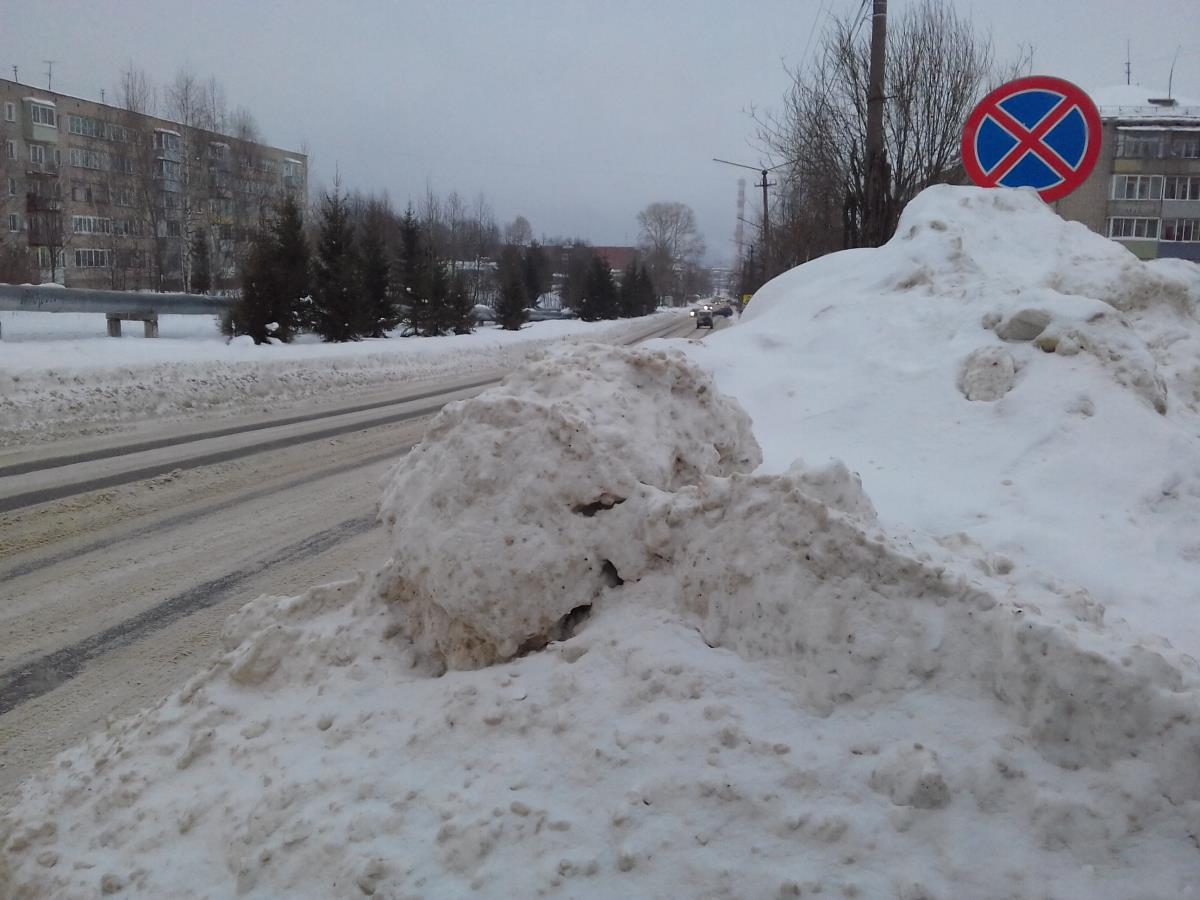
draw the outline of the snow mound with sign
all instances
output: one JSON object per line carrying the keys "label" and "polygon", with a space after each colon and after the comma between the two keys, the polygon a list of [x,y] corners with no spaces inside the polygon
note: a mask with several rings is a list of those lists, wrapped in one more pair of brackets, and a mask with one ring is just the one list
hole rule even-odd
{"label": "snow mound with sign", "polygon": [[[0,822],[0,896],[328,897],[611,896],[993,898],[1187,897],[1200,868],[1200,675],[1192,659],[1107,617],[1085,588],[1016,576],[1012,560],[963,534],[933,538],[894,526],[853,465],[790,461],[772,471],[772,419],[756,422],[678,349],[589,347],[545,357],[484,394],[444,409],[419,449],[397,465],[381,505],[393,556],[373,574],[290,597],[260,597],[227,621],[223,654],[181,690],[59,757]],[[1094,375],[1148,416],[1164,419],[1140,388],[1097,360]],[[1006,402],[965,399],[952,364],[936,386],[970,409]],[[714,338],[714,353],[755,332],[752,322]],[[782,389],[787,371],[761,369],[762,390]],[[930,310],[924,322],[931,342],[948,331]],[[872,255],[847,256],[860,270]]]}
{"label": "snow mound with sign", "polygon": [[738,326],[688,350],[751,414],[767,472],[784,472],[797,454],[812,462],[837,458],[859,474],[884,523],[912,527],[972,552],[988,570],[998,555],[1011,584],[1067,591],[1080,586],[1109,611],[1200,660],[1200,655],[1200,489],[1200,266],[1179,259],[1139,260],[1117,243],[1058,217],[1031,192],[939,186],[924,192],[906,207],[894,238],[884,248],[837,253],[784,273],[756,293]]}

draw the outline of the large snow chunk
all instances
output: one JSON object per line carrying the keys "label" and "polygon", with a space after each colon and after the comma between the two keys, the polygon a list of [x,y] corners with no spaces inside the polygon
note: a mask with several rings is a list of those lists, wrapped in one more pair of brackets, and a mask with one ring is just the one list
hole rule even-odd
{"label": "large snow chunk", "polygon": [[558,638],[571,613],[591,605],[599,592],[617,578],[611,563],[596,550],[607,512],[645,485],[670,492],[709,475],[723,476],[753,470],[762,460],[745,411],[713,389],[711,377],[678,352],[592,345],[545,357],[511,375],[497,389],[447,407],[435,420],[423,442],[397,467],[380,507],[391,532],[395,556],[380,577],[381,597],[401,607],[402,631],[430,656],[455,669],[487,665]]}

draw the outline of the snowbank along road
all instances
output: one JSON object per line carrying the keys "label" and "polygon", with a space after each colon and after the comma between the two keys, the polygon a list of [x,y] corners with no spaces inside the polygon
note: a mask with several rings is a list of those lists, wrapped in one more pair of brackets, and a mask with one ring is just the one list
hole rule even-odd
{"label": "snowbank along road", "polygon": [[[123,715],[155,700],[207,659],[226,615],[238,604],[262,593],[285,594],[366,568],[384,553],[374,511],[380,482],[394,460],[418,442],[431,415],[446,403],[472,395],[503,376],[499,370],[487,377],[475,376],[302,411],[271,420],[247,419],[204,430],[195,425],[142,430],[139,434],[66,441],[0,454],[0,626],[6,636],[0,646],[0,792],[8,792],[24,775],[108,717]],[[630,340],[698,335],[691,320],[656,320]]]}

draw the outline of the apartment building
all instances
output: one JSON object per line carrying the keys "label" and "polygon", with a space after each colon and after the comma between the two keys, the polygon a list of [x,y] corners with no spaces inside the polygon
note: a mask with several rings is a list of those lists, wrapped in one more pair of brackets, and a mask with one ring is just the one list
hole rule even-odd
{"label": "apartment building", "polygon": [[1091,92],[1100,113],[1103,127],[1100,157],[1091,175],[1079,189],[1053,204],[1062,217],[1078,221],[1124,245],[1140,258],[1175,257],[1200,262],[1200,101],[1176,98],[1134,86],[1122,86]]}
{"label": "apartment building", "polygon": [[289,194],[304,208],[307,191],[307,158],[302,154],[264,145],[251,139],[186,126],[168,120],[0,79],[0,279],[59,283],[66,286],[134,290],[193,290],[207,269],[211,289],[233,284],[239,251],[276,204]]}

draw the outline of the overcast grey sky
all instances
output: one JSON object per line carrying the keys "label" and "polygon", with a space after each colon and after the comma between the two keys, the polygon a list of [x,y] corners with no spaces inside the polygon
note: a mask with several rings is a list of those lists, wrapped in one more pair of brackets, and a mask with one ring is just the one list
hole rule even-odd
{"label": "overcast grey sky", "polygon": [[[854,13],[862,0],[613,0],[507,0],[503,2],[384,0],[182,0],[4,0],[0,14],[0,66],[8,78],[15,63],[25,84],[46,85],[44,59],[54,59],[54,89],[97,100],[103,87],[111,101],[120,68],[131,59],[162,83],[183,63],[224,83],[230,104],[250,107],[270,144],[311,152],[313,182],[330,182],[336,166],[348,188],[387,189],[398,206],[422,194],[427,181],[441,192],[487,193],[501,222],[523,213],[539,235],[578,235],[606,245],[636,241],[636,212],[652,200],[678,200],[695,208],[713,260],[731,256],[738,171],[709,161],[714,156],[757,163],[748,108],[776,106],[788,85],[783,66],[799,64],[830,14]],[[955,5],[992,36],[1000,56],[1013,55],[1020,44],[1035,47],[1034,72],[1065,77],[1087,87],[1123,83],[1126,39],[1131,40],[1134,82],[1164,87],[1176,48],[1175,94],[1200,96],[1200,2],[1194,0],[960,0]],[[907,0],[891,0],[896,12]]]}

